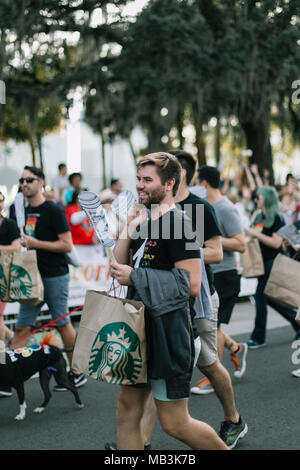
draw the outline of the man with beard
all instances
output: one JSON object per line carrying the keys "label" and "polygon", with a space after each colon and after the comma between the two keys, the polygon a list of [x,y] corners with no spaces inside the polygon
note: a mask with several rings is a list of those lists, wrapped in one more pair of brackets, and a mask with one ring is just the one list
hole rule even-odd
{"label": "man with beard", "polygon": [[[114,252],[117,262],[111,264],[111,274],[122,285],[132,286],[131,274],[134,268],[161,269],[169,272],[174,268],[188,271],[190,275],[190,295],[193,299],[199,294],[201,285],[201,263],[198,243],[194,242],[191,249],[187,249],[187,243],[192,241],[185,233],[192,232],[191,226],[187,231],[185,224],[190,224],[181,211],[176,208],[174,198],[180,182],[181,172],[181,167],[176,158],[168,153],[161,152],[148,155],[140,159],[137,166],[137,190],[139,197],[139,205],[135,205],[131,210],[128,217],[127,224],[115,247]],[[117,450],[144,449],[144,441],[141,429],[141,421],[146,403],[152,390],[159,420],[165,432],[182,441],[193,449],[227,450],[227,447],[212,428],[205,423],[194,419],[189,415],[188,406],[188,394],[180,398],[173,399],[168,397],[166,379],[150,379],[147,384],[142,384],[130,386],[121,386],[118,404],[118,417]],[[180,222],[185,225],[181,239],[176,232],[176,227],[180,226]],[[134,267],[129,266],[130,250],[132,251]],[[135,237],[138,232],[146,235],[144,240],[140,237]],[[151,220],[146,220],[149,212]]]}

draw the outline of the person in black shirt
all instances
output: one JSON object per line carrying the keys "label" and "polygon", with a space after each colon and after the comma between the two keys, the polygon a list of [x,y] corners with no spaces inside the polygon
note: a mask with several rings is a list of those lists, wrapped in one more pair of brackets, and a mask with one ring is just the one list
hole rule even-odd
{"label": "person in black shirt", "polygon": [[[12,253],[21,249],[20,240],[20,236],[18,228],[16,223],[14,220],[6,218],[2,215],[2,211],[4,206],[5,198],[2,192],[0,192],[0,253]],[[5,360],[4,356],[2,357],[3,352],[5,355],[5,339],[11,340],[13,336],[13,332],[5,325],[4,320],[4,314],[6,303],[0,301],[0,366],[3,359]],[[1,387],[0,392],[0,396],[4,396],[8,397],[12,395],[12,393],[9,387]],[[0,293],[1,291],[1,284],[0,286]]]}
{"label": "person in black shirt", "polygon": [[[28,334],[35,325],[36,318],[45,301],[54,321],[68,312],[69,274],[68,265],[65,253],[72,251],[72,241],[71,234],[65,214],[62,209],[53,202],[46,200],[43,194],[44,175],[40,168],[26,166],[19,181],[24,195],[29,203],[26,209],[25,235],[22,245],[29,249],[35,249],[37,253],[37,262],[44,286],[44,301],[35,307],[21,304],[14,338],[15,348],[26,346],[28,338],[18,341]],[[59,330],[66,348],[71,348],[75,345],[76,333],[68,315],[56,322],[56,326]],[[70,371],[69,377],[76,386],[82,386],[87,380],[85,375]],[[72,360],[72,353],[68,353],[70,364]]]}
{"label": "person in black shirt", "polygon": [[[189,192],[189,186],[194,176],[196,168],[196,162],[192,155],[182,150],[177,150],[169,152],[176,156],[182,167],[181,174],[181,182],[174,201],[191,217],[194,230],[198,233],[199,238],[204,242],[204,257],[206,273],[210,287],[214,318],[200,316],[197,311],[195,321],[201,342],[201,350],[197,364],[200,371],[204,374],[204,378],[199,381],[197,386],[191,388],[191,393],[202,394],[215,391],[223,407],[226,426],[226,433],[222,422],[220,436],[228,446],[234,447],[239,439],[244,436],[248,429],[237,410],[231,378],[227,370],[222,364],[218,354],[218,340],[217,327],[219,299],[213,283],[213,274],[209,264],[221,263],[223,256],[221,232],[213,206],[203,199]],[[199,217],[199,208],[200,204],[203,208],[203,217]],[[203,232],[203,235],[199,234],[199,230]]]}
{"label": "person in black shirt", "polygon": [[258,190],[258,208],[260,211],[256,216],[253,222],[252,227],[246,230],[247,235],[257,238],[259,242],[264,262],[265,274],[259,277],[255,297],[256,312],[255,323],[248,345],[249,349],[256,349],[265,345],[266,336],[267,314],[267,306],[268,304],[280,314],[289,321],[296,333],[295,339],[300,339],[300,326],[295,320],[296,312],[273,301],[264,294],[264,290],[271,272],[274,260],[277,254],[281,252],[282,238],[276,233],[280,228],[285,225],[284,220],[279,211],[279,200],[275,188],[264,186]]}
{"label": "person in black shirt", "polygon": [[[148,155],[138,161],[138,179],[137,188],[140,205],[135,205],[130,211],[126,225],[115,246],[114,253],[117,263],[111,263],[111,274],[122,285],[132,286],[130,275],[133,269],[129,264],[131,247],[133,252],[133,262],[135,267],[141,266],[145,268],[168,269],[175,268],[188,270],[190,274],[190,297],[195,297],[199,294],[201,283],[201,263],[198,243],[190,237],[178,234],[177,230],[172,230],[173,222],[175,228],[178,219],[182,221],[183,215],[177,212],[175,208],[174,198],[180,179],[181,167],[175,157],[167,153],[162,152]],[[190,417],[188,410],[188,397],[181,399],[173,400],[168,398],[165,391],[164,380],[151,380],[151,384],[159,419],[164,430],[168,433],[184,442],[193,449],[227,449],[227,447],[211,427]],[[151,387],[122,386],[120,391],[118,407],[118,450],[135,449],[144,449],[144,439],[142,434],[141,425],[145,405],[150,395]],[[151,222],[147,223],[147,209],[150,210]],[[170,218],[171,224],[164,224],[165,218]],[[188,249],[187,245],[190,241],[192,246]],[[141,240],[136,239],[136,232]],[[187,221],[191,231],[191,224]]]}

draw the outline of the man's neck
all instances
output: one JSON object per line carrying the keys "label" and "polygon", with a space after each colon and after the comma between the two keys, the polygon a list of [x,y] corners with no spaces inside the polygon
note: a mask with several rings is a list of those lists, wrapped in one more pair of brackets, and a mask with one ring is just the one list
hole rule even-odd
{"label": "man's neck", "polygon": [[39,206],[44,203],[46,199],[45,198],[43,195],[44,194],[38,194],[32,198],[28,198],[28,201],[31,207],[35,207]]}
{"label": "man's neck", "polygon": [[184,200],[188,197],[190,193],[187,186],[185,185],[180,184],[177,192],[175,198],[175,203],[178,203]]}
{"label": "man's neck", "polygon": [[175,206],[174,198],[171,199],[162,201],[160,204],[156,204],[151,207],[151,220],[153,220],[157,219],[172,209],[176,207]]}
{"label": "man's neck", "polygon": [[220,189],[216,189],[208,187],[207,190],[207,202],[211,204],[214,204],[218,202],[224,198],[219,190]]}

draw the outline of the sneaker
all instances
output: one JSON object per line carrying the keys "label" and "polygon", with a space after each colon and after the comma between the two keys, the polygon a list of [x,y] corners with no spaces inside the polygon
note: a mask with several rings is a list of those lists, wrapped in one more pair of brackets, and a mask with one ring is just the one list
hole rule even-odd
{"label": "sneaker", "polygon": [[236,353],[232,353],[230,358],[232,362],[233,362],[235,366],[235,370],[233,374],[236,378],[241,378],[244,374],[246,370],[246,360],[248,349],[248,345],[245,343],[237,343],[239,348]]}
{"label": "sneaker", "polygon": [[[113,443],[106,443],[105,446],[105,450],[117,450],[117,448],[116,443],[112,442]],[[149,444],[144,446],[144,450],[151,450],[151,445]]]}
{"label": "sneaker", "polygon": [[11,387],[6,387],[2,386],[0,389],[0,397],[11,397],[13,394],[11,390]]}
{"label": "sneaker", "polygon": [[300,369],[299,369],[292,371],[291,374],[295,377],[300,378]]}
{"label": "sneaker", "polygon": [[197,386],[192,388],[191,389],[191,393],[196,394],[207,394],[215,392],[214,388],[212,387],[211,383],[207,377],[205,377],[203,378],[197,382]]}
{"label": "sneaker", "polygon": [[248,349],[257,349],[266,345],[266,343],[264,342],[261,343],[255,340],[250,339],[247,343],[248,347]]}
{"label": "sneaker", "polygon": [[[77,388],[78,388],[82,386],[86,383],[88,379],[87,378],[84,374],[75,374],[71,371],[69,371],[68,376],[69,379],[72,384]],[[66,391],[68,390],[64,387],[57,384],[57,385],[54,386],[53,390],[56,391]]]}
{"label": "sneaker", "polygon": [[239,439],[243,438],[246,434],[248,432],[248,428],[247,424],[243,422],[241,415],[238,423],[234,423],[230,421],[226,421],[222,422],[219,434],[220,437],[227,446],[231,449],[235,447]]}

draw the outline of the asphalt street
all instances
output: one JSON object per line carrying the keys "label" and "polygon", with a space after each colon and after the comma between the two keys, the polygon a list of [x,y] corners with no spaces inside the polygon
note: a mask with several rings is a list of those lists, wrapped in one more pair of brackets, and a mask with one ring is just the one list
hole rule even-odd
{"label": "asphalt street", "polygon": [[[299,434],[300,385],[300,379],[292,377],[291,371],[300,367],[291,361],[300,358],[300,343],[296,345],[299,350],[299,356],[296,349],[292,348],[294,333],[291,327],[276,314],[271,312],[269,316],[267,345],[261,349],[249,351],[247,359],[247,370],[245,376],[240,380],[235,379],[232,374],[233,366],[229,359],[229,354],[225,350],[223,362],[232,375],[238,410],[248,425],[249,431],[245,438],[241,440],[236,449],[241,450],[296,450],[300,449]],[[116,405],[118,393],[118,386],[105,384],[89,378],[88,383],[80,389],[80,395],[85,405],[84,409],[77,409],[72,393],[66,392],[55,392],[46,411],[39,415],[33,414],[33,409],[41,404],[42,394],[37,378],[26,381],[25,388],[27,407],[27,415],[24,421],[13,420],[19,409],[15,391],[12,398],[0,398],[0,450],[103,450],[106,442],[115,440],[116,432]],[[209,423],[218,433],[223,417],[222,408],[215,393],[204,396],[192,395],[189,404],[191,416]],[[225,330],[238,340],[247,341],[253,323],[254,307],[248,301],[236,304],[231,325]],[[152,440],[152,448],[156,450],[188,450],[186,446],[165,434],[157,423]],[[193,383],[202,376],[195,369]],[[52,378],[51,387],[56,383]]]}

